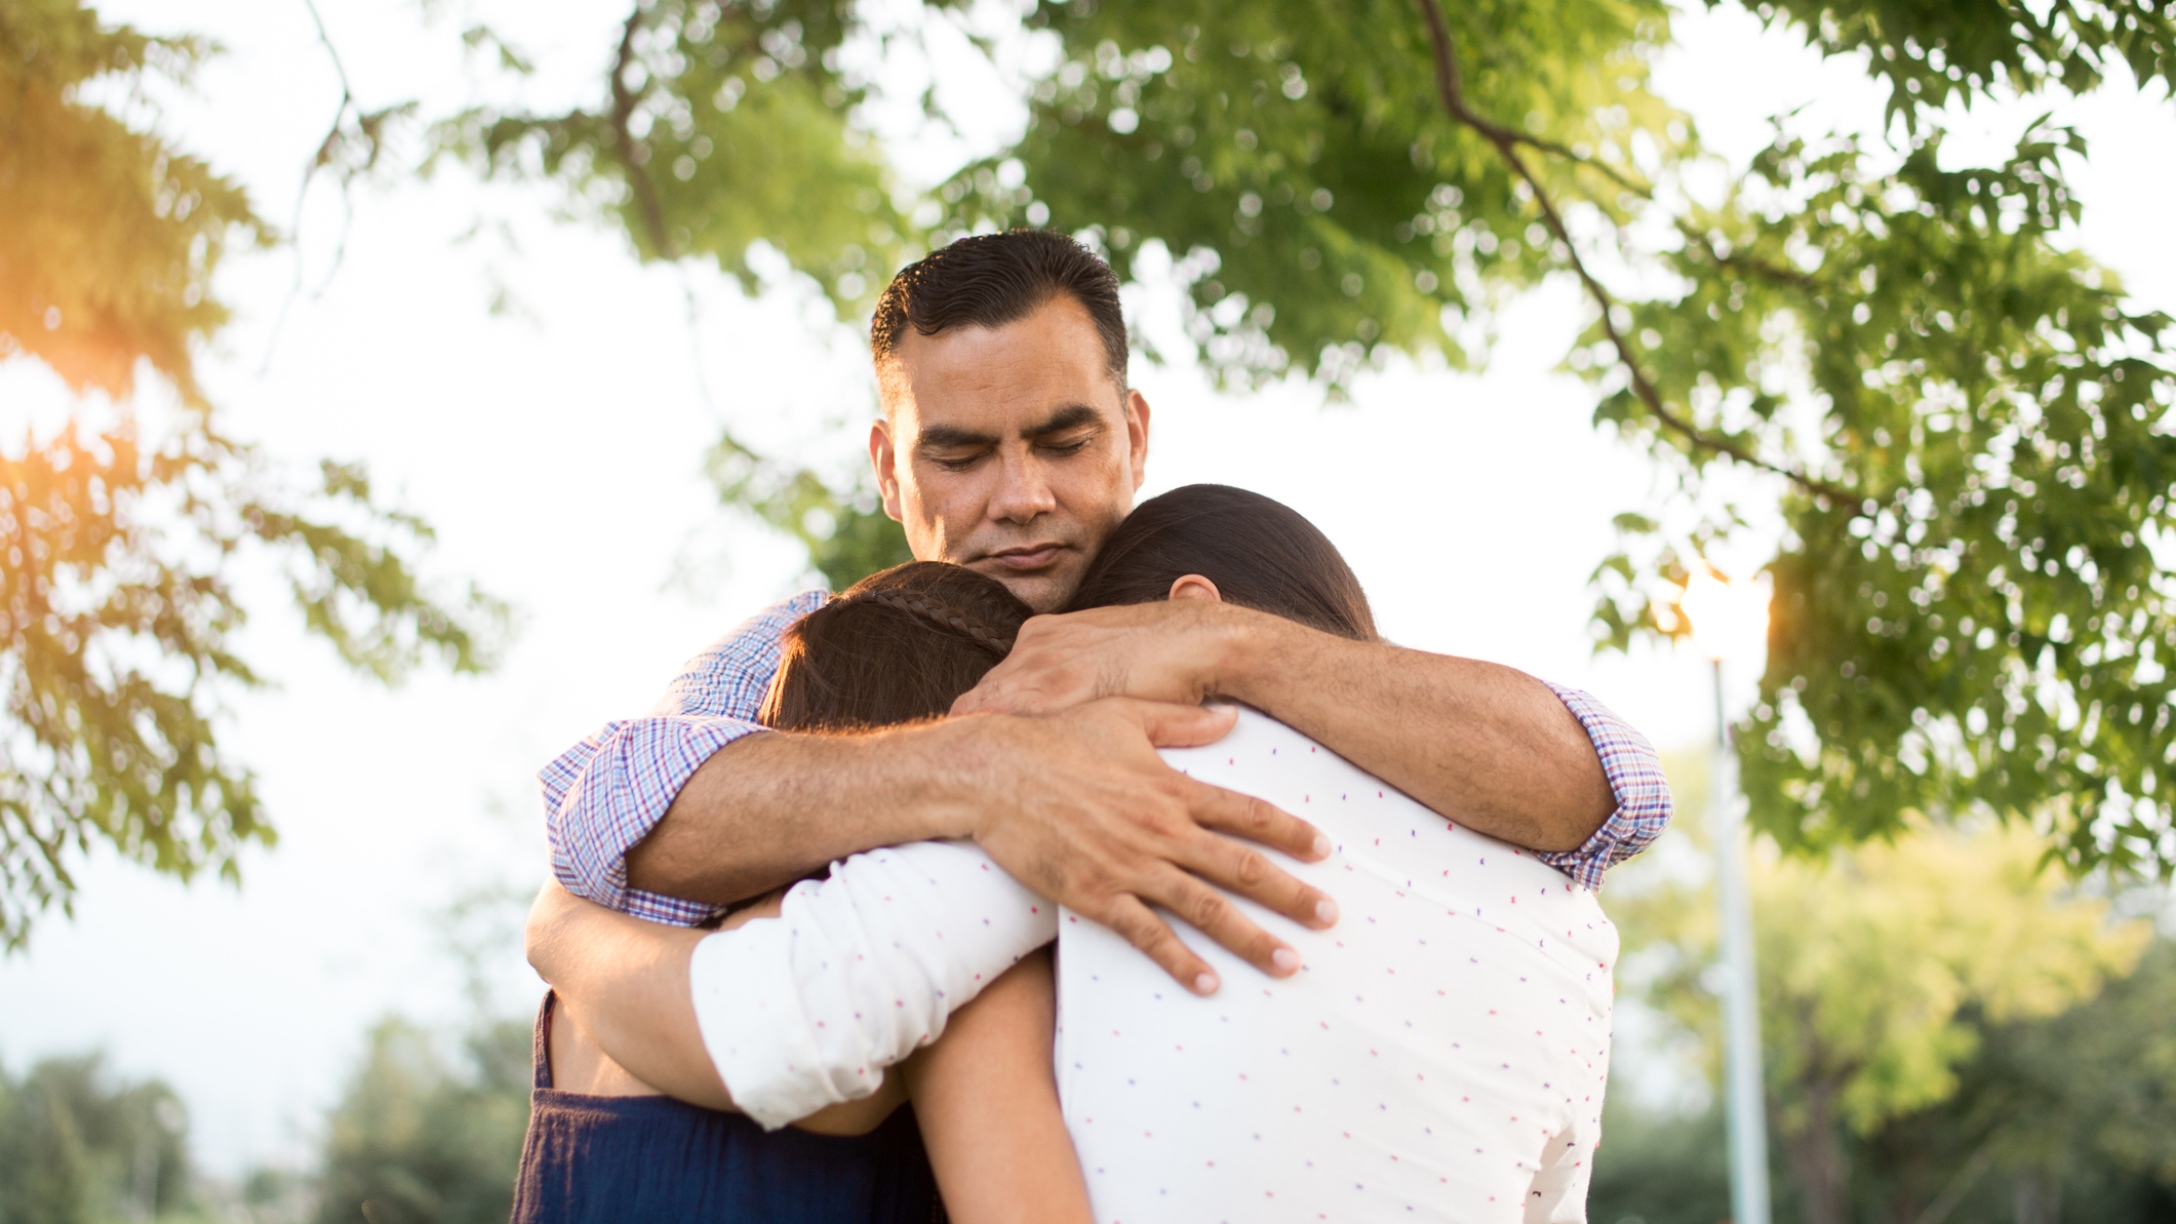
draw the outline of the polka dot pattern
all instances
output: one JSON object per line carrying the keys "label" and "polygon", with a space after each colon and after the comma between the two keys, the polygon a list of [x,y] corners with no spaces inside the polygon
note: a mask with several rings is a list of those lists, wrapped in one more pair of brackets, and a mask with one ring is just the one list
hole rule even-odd
{"label": "polka dot pattern", "polygon": [[1172,918],[1175,928],[1214,966],[1224,985],[1209,999],[1187,994],[1112,932],[1066,912],[1059,923],[1058,1083],[1099,1224],[1423,1220],[1471,1222],[1582,1220],[1607,1072],[1616,933],[1592,895],[1531,854],[1456,826],[1287,727],[1245,710],[1234,733],[1213,746],[1164,753],[1193,778],[1264,798],[1318,825],[1337,847],[1322,864],[1278,863],[1338,899],[1343,918],[1331,930],[1315,933],[1243,901],[1247,914],[1299,950],[1305,967],[1291,979],[1272,980]]}

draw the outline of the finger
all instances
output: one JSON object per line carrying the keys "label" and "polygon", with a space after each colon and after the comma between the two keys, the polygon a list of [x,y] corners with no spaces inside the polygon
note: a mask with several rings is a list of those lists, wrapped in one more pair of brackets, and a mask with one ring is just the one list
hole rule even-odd
{"label": "finger", "polygon": [[985,674],[975,686],[959,696],[952,705],[950,713],[955,716],[981,712],[996,712],[998,698],[1003,682],[1004,663],[1000,662],[991,672]]}
{"label": "finger", "polygon": [[[1243,897],[1310,928],[1325,929],[1336,923],[1339,909],[1332,897],[1277,868],[1259,850],[1217,835],[1203,832],[1175,854],[1174,862],[1213,886],[1217,897],[1231,904],[1224,892]],[[1254,951],[1217,939],[1233,951],[1267,967],[1274,962],[1257,957]],[[1260,955],[1267,958],[1275,949],[1271,948]]]}
{"label": "finger", "polygon": [[1142,895],[1175,914],[1225,948],[1271,976],[1284,977],[1298,971],[1301,961],[1296,951],[1249,919],[1225,893],[1182,871],[1170,871],[1144,891]]}
{"label": "finger", "polygon": [[1314,826],[1261,799],[1197,781],[1188,798],[1189,811],[1197,825],[1229,833],[1285,853],[1303,862],[1321,861],[1334,850],[1331,841]]}
{"label": "finger", "polygon": [[1216,742],[1224,737],[1236,723],[1238,707],[1186,705],[1129,698],[1109,699],[1114,708],[1141,727],[1153,746],[1160,748],[1194,747]]}
{"label": "finger", "polygon": [[1181,986],[1198,995],[1214,994],[1219,984],[1217,977],[1205,961],[1184,944],[1165,922],[1138,898],[1128,894],[1120,894],[1104,904],[1100,913],[1077,909],[1080,913],[1110,928],[1161,967]]}

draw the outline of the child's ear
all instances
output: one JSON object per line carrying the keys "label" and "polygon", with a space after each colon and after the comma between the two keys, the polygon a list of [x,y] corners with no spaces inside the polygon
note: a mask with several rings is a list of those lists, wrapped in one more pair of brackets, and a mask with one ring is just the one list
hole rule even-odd
{"label": "child's ear", "polygon": [[1167,597],[1172,600],[1191,599],[1222,602],[1221,593],[1212,580],[1199,574],[1188,574],[1180,577],[1173,582]]}

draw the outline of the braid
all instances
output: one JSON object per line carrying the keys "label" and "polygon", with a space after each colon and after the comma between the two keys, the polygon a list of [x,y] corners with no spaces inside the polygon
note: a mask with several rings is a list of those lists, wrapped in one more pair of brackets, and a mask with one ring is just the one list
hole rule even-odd
{"label": "braid", "polygon": [[999,657],[1007,656],[1014,643],[1014,638],[997,632],[982,622],[952,606],[915,591],[896,588],[882,588],[860,592],[846,598],[853,600],[871,602],[894,608],[959,633]]}

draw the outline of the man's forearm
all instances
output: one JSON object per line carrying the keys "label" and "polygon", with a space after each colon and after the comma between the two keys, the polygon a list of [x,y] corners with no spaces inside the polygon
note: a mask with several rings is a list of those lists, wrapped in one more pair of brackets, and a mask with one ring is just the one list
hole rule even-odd
{"label": "man's forearm", "polygon": [[1245,616],[1217,675],[1219,693],[1263,710],[1394,785],[1449,819],[1507,842],[1541,851],[1568,851],[1581,847],[1608,818],[1616,803],[1593,743],[1577,719],[1545,684],[1512,668],[1382,644],[1352,642],[1267,616]]}
{"label": "man's forearm", "polygon": [[839,736],[774,732],[744,736],[708,758],[680,790],[662,820],[626,857],[628,883],[637,889],[721,905],[760,895],[854,853],[906,842],[971,834],[966,809],[957,802],[960,768],[953,750],[959,737],[939,722],[867,735]]}

